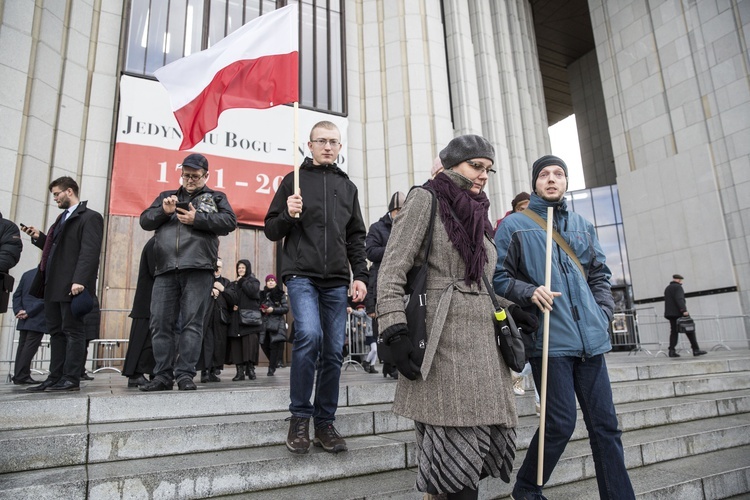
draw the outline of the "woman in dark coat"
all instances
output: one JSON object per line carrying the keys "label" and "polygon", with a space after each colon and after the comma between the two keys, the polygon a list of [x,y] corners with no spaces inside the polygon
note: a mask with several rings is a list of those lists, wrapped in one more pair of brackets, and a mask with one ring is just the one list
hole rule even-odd
{"label": "woman in dark coat", "polygon": [[150,307],[155,270],[154,249],[155,240],[152,236],[145,244],[141,254],[135,294],[132,309],[129,316],[132,320],[128,348],[124,362],[122,374],[129,378],[127,387],[134,388],[149,382],[143,374],[153,375],[155,360],[153,354],[149,327],[150,317]]}
{"label": "woman in dark coat", "polygon": [[235,364],[237,368],[237,375],[231,380],[235,381],[244,380],[246,374],[251,381],[256,378],[254,367],[258,364],[259,346],[259,335],[264,329],[262,322],[257,326],[247,326],[240,323],[240,310],[260,310],[260,284],[258,280],[252,273],[250,261],[242,259],[237,262],[236,270],[238,279],[230,285],[230,298],[233,312],[227,335],[227,364]]}
{"label": "woman in dark coat", "polygon": [[274,376],[278,362],[281,358],[287,335],[286,318],[288,311],[288,304],[285,292],[277,282],[275,275],[269,274],[265,279],[266,285],[261,294],[261,309],[265,330],[261,344],[263,351],[269,360],[268,376]]}

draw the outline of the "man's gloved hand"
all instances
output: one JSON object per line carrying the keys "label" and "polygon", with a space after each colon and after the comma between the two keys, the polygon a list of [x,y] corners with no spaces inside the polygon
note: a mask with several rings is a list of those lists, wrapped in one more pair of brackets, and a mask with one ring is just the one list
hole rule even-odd
{"label": "man's gloved hand", "polygon": [[537,331],[539,325],[537,317],[524,311],[521,307],[516,304],[512,304],[507,308],[517,327],[527,334],[531,334]]}
{"label": "man's gloved hand", "polygon": [[420,374],[420,367],[415,364],[410,357],[413,351],[413,347],[408,337],[408,330],[406,324],[397,324],[390,327],[383,332],[383,340],[390,349],[393,360],[393,363],[401,374],[410,380],[416,380]]}

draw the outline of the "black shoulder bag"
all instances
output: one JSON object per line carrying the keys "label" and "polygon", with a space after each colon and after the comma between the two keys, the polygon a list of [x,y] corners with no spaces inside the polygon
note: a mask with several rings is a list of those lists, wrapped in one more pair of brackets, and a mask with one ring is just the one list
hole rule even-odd
{"label": "black shoulder bag", "polygon": [[[413,347],[412,360],[416,365],[421,366],[426,348],[426,282],[428,267],[428,260],[433,235],[434,223],[436,212],[436,198],[434,193],[430,188],[424,187],[432,196],[430,220],[427,233],[427,244],[422,265],[413,267],[407,274],[407,281],[405,287],[405,291],[409,298],[404,311],[406,316],[408,332],[408,337]],[[392,363],[392,357],[389,346],[385,344],[380,333],[377,340],[377,347],[378,355],[384,363]]]}
{"label": "black shoulder bag", "polygon": [[525,365],[526,361],[524,345],[522,337],[512,317],[499,304],[495,295],[493,288],[490,284],[486,274],[483,274],[483,281],[493,303],[495,310],[493,314],[493,322],[496,340],[497,345],[507,366],[515,372],[521,372]]}

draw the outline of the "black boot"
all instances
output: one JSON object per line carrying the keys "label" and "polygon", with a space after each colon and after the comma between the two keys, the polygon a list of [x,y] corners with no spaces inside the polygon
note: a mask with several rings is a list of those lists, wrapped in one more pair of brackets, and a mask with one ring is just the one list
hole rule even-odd
{"label": "black boot", "polygon": [[208,380],[210,382],[221,382],[221,379],[218,377],[217,372],[218,371],[213,368],[209,371]]}
{"label": "black boot", "polygon": [[670,358],[676,358],[680,357],[680,355],[676,353],[677,352],[673,349],[669,349],[668,354]]}
{"label": "black boot", "polygon": [[255,380],[256,376],[253,363],[252,362],[248,362],[246,366],[246,373],[248,380]]}
{"label": "black boot", "polygon": [[206,369],[202,369],[201,372],[200,382],[202,383],[206,383],[209,381],[209,377],[208,372]]}
{"label": "black boot", "polygon": [[236,367],[237,371],[236,376],[231,379],[234,381],[241,381],[245,379],[245,366],[242,364],[237,364]]}

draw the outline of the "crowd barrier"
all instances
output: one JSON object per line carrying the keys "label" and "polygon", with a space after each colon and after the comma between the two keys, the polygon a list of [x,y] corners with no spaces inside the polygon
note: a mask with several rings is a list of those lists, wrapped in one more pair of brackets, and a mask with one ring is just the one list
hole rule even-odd
{"label": "crowd barrier", "polygon": [[347,328],[346,343],[348,347],[346,350],[346,354],[342,367],[346,370],[352,365],[355,370],[362,367],[361,362],[370,351],[370,346],[365,342],[365,338],[371,334],[371,321],[367,318],[363,318],[355,314],[347,313]]}
{"label": "crowd barrier", "polygon": [[[632,355],[641,352],[654,356],[668,355],[670,323],[652,307],[647,307],[615,313],[611,325],[611,339],[614,350],[628,350]],[[747,334],[750,317],[746,315],[690,315],[696,325],[696,334],[697,340],[702,349],[717,350],[732,350],[732,348],[749,348],[750,341]],[[687,351],[691,350],[687,337],[680,333],[676,350]]]}

